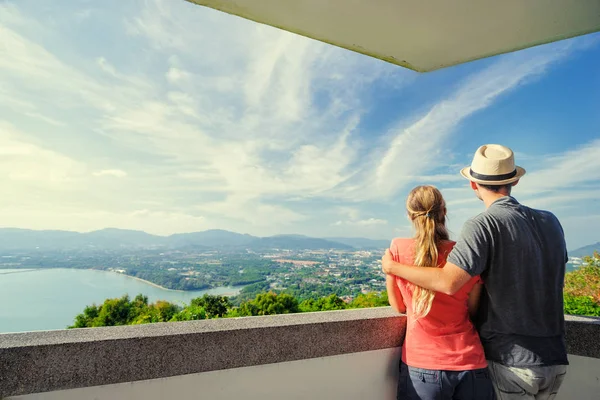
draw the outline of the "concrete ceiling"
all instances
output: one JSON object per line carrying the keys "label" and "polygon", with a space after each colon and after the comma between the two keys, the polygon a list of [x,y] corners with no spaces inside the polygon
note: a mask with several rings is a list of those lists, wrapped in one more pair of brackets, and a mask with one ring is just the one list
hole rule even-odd
{"label": "concrete ceiling", "polygon": [[194,3],[292,32],[377,58],[421,72],[430,71],[478,59],[593,32],[600,31],[600,0],[187,0]]}

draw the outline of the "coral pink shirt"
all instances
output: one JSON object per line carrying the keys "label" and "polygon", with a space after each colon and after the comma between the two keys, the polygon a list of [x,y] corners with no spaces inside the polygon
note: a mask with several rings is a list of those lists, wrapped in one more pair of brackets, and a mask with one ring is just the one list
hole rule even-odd
{"label": "coral pink shirt", "polygon": [[[481,282],[479,275],[468,281],[455,295],[451,296],[442,293],[436,292],[430,312],[426,316],[415,320],[412,307],[412,285],[403,279],[397,277],[396,281],[406,305],[407,323],[406,334],[402,352],[402,360],[409,366],[433,370],[468,370],[485,368],[487,364],[482,345],[477,332],[469,317],[467,301],[469,293],[474,285]],[[414,263],[415,249],[415,239],[402,239],[398,238],[393,240],[390,249],[395,261],[410,265]],[[439,247],[438,266],[443,266],[455,243],[451,241],[443,241]]]}

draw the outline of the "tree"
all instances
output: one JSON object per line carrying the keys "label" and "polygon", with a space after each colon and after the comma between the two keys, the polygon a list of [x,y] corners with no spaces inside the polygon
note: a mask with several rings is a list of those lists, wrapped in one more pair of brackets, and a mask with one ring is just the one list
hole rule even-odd
{"label": "tree", "polygon": [[224,296],[204,294],[202,297],[196,298],[191,301],[191,305],[202,308],[204,309],[206,314],[207,318],[212,318],[223,317],[227,313],[228,309],[232,306],[230,301],[229,301],[228,297]]}
{"label": "tree", "polygon": [[564,296],[564,305],[565,313],[573,315],[600,316],[600,255],[596,251],[592,257],[583,257],[584,265],[565,275]]}
{"label": "tree", "polygon": [[589,266],[596,267],[600,268],[600,253],[597,252],[599,251],[594,251],[593,255],[591,256],[587,256],[583,257],[583,261],[585,266]]}
{"label": "tree", "polygon": [[569,294],[565,294],[564,299],[564,309],[566,314],[573,315],[600,316],[600,303],[595,300],[592,296],[574,296]]}
{"label": "tree", "polygon": [[386,290],[380,293],[372,292],[365,294],[360,294],[350,303],[349,308],[366,308],[377,307],[388,306],[389,304],[388,296]]}
{"label": "tree", "polygon": [[101,307],[98,315],[95,319],[92,326],[111,326],[126,325],[131,321],[130,316],[131,306],[128,295],[125,295],[120,298],[108,299],[107,298]]}
{"label": "tree", "polygon": [[94,305],[84,307],[84,313],[79,314],[75,317],[75,321],[73,325],[68,327],[69,329],[73,328],[77,328],[94,327],[93,322],[98,316],[101,307]]}
{"label": "tree", "polygon": [[263,315],[284,314],[300,312],[297,299],[290,295],[286,294],[277,294],[273,292],[266,293],[262,293],[257,295],[255,299],[242,303],[238,309],[235,316],[254,316]]}
{"label": "tree", "polygon": [[565,280],[564,291],[565,295],[582,296],[591,297],[600,304],[600,268],[593,266],[582,266],[574,271],[570,272],[565,275]]}
{"label": "tree", "polygon": [[206,319],[207,315],[206,310],[202,307],[192,304],[186,307],[178,313],[174,315],[171,321],[182,321],[199,320]]}
{"label": "tree", "polygon": [[155,303],[150,305],[145,311],[146,312],[140,314],[131,324],[140,324],[162,322],[167,322],[172,320],[176,314],[180,312],[181,308],[175,304],[165,301],[160,300]]}
{"label": "tree", "polygon": [[302,302],[299,307],[301,312],[310,312],[325,311],[347,309],[347,304],[343,300],[336,295],[334,294],[329,296],[316,299],[308,299]]}

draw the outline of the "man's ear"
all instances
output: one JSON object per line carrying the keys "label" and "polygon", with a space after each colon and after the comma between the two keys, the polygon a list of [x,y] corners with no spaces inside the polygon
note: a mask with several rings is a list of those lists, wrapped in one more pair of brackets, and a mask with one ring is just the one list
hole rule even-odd
{"label": "man's ear", "polygon": [[512,186],[516,186],[519,182],[519,180],[517,180],[510,185]]}
{"label": "man's ear", "polygon": [[476,183],[472,181],[471,180],[470,185],[473,190],[478,190],[478,187]]}

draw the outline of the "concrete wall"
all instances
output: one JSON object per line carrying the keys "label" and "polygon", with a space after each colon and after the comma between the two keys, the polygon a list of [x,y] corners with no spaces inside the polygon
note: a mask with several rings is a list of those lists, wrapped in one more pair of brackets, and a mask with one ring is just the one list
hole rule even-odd
{"label": "concrete wall", "polygon": [[334,400],[395,399],[397,362],[399,358],[399,352],[397,348],[349,354],[305,360],[240,368],[145,381],[13,397],[10,400],[125,400],[202,399],[220,400],[241,399],[258,399],[262,400],[277,399],[327,399]]}
{"label": "concrete wall", "polygon": [[[356,400],[373,399],[392,400],[396,398],[397,368],[400,353],[399,348],[395,348],[305,360],[217,371],[151,380],[12,397],[9,400],[131,400],[196,399],[226,400],[235,399],[258,399],[262,400],[279,399],[303,399]],[[600,359],[577,356],[570,356],[571,365],[566,379],[556,400],[598,400],[600,391]]]}
{"label": "concrete wall", "polygon": [[596,400],[600,399],[600,359],[596,358],[569,355],[569,359],[570,365],[564,383],[560,390],[556,400]]}
{"label": "concrete wall", "polygon": [[[0,396],[12,400],[88,400],[138,400],[203,398],[210,399],[244,398],[249,399],[395,399],[399,348],[404,336],[405,318],[394,314],[389,308],[359,310],[161,324],[132,327],[103,328],[0,335]],[[600,399],[600,320],[581,318],[567,318],[567,341],[571,366],[558,399],[571,400]]]}

